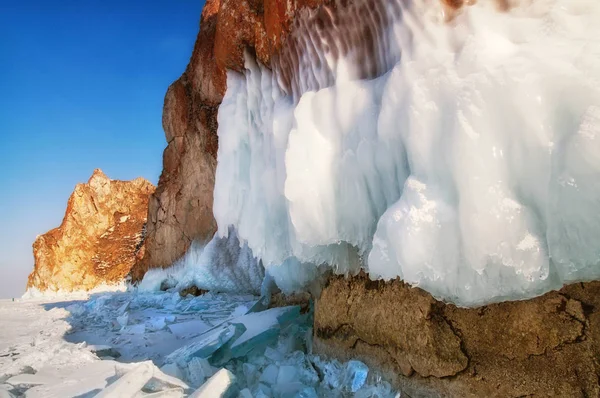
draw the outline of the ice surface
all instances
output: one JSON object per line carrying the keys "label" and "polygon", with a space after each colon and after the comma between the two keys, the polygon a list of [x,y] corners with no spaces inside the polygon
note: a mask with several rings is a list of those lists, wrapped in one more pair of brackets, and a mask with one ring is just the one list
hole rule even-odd
{"label": "ice surface", "polygon": [[239,398],[253,398],[253,396],[251,392],[247,387],[239,392]]}
{"label": "ice surface", "polygon": [[278,367],[274,364],[270,364],[265,368],[260,377],[259,381],[265,383],[269,385],[273,385],[277,383],[277,379],[278,377],[279,371]]}
{"label": "ice surface", "polygon": [[[319,37],[319,31],[308,28],[298,36],[316,38],[301,43],[315,46],[297,56],[304,57],[289,70],[264,68],[248,56],[244,74],[228,72],[227,91],[219,111],[219,140],[214,212],[221,236],[227,236],[232,225],[285,293],[303,288],[322,271],[316,266],[328,264],[340,273],[366,268],[372,278],[390,279],[400,277],[440,298],[465,306],[532,297],[571,281],[600,279],[600,141],[600,24],[600,4],[597,0],[521,2],[508,12],[498,12],[491,2],[480,2],[465,8],[448,24],[440,2],[376,0],[372,9],[384,10],[386,23],[374,30],[377,53],[368,59],[350,47],[336,59],[322,49],[336,46],[343,28]],[[366,24],[380,18],[361,15],[351,20]],[[368,74],[360,68],[374,66]]]}
{"label": "ice surface", "polygon": [[346,365],[345,373],[344,378],[344,383],[348,390],[349,390],[353,393],[357,392],[366,382],[369,370],[367,366],[363,363],[355,360],[350,360]]}
{"label": "ice surface", "polygon": [[170,363],[163,365],[160,369],[162,372],[173,377],[175,377],[179,379],[183,379],[184,375],[182,371],[178,365],[174,363]]}
{"label": "ice surface", "polygon": [[233,338],[242,334],[245,330],[242,324],[237,323],[235,324],[221,326],[209,331],[195,339],[192,343],[178,349],[165,358],[166,363],[176,363],[180,365],[184,365],[190,361],[193,357],[208,358],[220,348]]}
{"label": "ice surface", "polygon": [[247,314],[232,321],[235,324],[242,324],[245,329],[244,333],[230,346],[231,357],[235,358],[247,355],[250,351],[276,342],[281,328],[300,315],[300,306],[291,306],[289,307],[273,308],[265,311]]}
{"label": "ice surface", "polygon": [[[0,317],[5,327],[0,329],[0,383],[15,382],[17,386],[9,384],[0,385],[0,390],[16,392],[19,397],[24,393],[29,398],[47,398],[108,396],[149,397],[176,397],[185,396],[206,383],[219,369],[210,364],[218,353],[225,361],[222,366],[236,377],[236,390],[248,389],[253,397],[278,397],[299,396],[340,397],[338,389],[351,390],[344,385],[346,365],[320,359],[306,353],[310,337],[310,314],[298,315],[298,307],[266,309],[256,297],[213,294],[181,299],[176,291],[148,293],[133,290],[127,293],[93,296],[86,301],[50,302],[7,302],[0,300]],[[133,325],[151,325],[158,319],[183,324],[195,321],[214,322],[214,326],[199,336],[178,338],[167,328],[156,330],[146,327],[142,334],[129,334],[120,328],[113,328],[112,324],[126,302],[125,308]],[[389,386],[371,377],[370,371],[366,384],[356,392],[366,398],[364,391],[376,391],[379,397],[391,398]],[[118,361],[98,358],[93,352],[117,350],[122,354]],[[233,329],[232,337],[219,339],[225,331]],[[338,380],[335,389],[330,386],[329,379]],[[321,381],[320,374],[328,375]]]}
{"label": "ice surface", "polygon": [[139,365],[124,375],[115,382],[99,393],[95,398],[107,398],[112,397],[117,398],[127,398],[132,397],[143,388],[146,383],[153,377],[153,364],[146,362]]}
{"label": "ice surface", "polygon": [[201,387],[192,394],[191,393],[190,398],[235,398],[240,391],[237,382],[236,378],[231,372],[226,369],[221,369],[214,375]]}
{"label": "ice surface", "polygon": [[280,367],[278,373],[276,383],[279,384],[286,384],[294,382],[299,380],[299,375],[296,366],[285,365]]}
{"label": "ice surface", "polygon": [[140,393],[134,396],[134,398],[180,398],[184,397],[183,390],[184,389],[178,388],[172,388],[174,389],[170,389],[148,394],[144,393]]}
{"label": "ice surface", "polygon": [[205,322],[200,320],[194,320],[192,321],[184,322],[173,324],[168,326],[169,330],[178,338],[185,338],[191,336],[198,335],[206,331],[212,327]]}
{"label": "ice surface", "polygon": [[149,320],[146,324],[146,329],[150,331],[156,331],[164,329],[167,326],[165,317],[160,316],[158,317],[154,317],[150,319]]}
{"label": "ice surface", "polygon": [[18,385],[36,385],[52,383],[53,381],[52,377],[36,374],[19,374],[21,375],[14,376],[8,379],[6,383],[17,386]]}
{"label": "ice surface", "polygon": [[[162,391],[168,391],[165,397],[174,395],[175,391],[180,391],[178,396],[182,396],[181,391],[189,388],[187,384],[176,378],[168,375],[159,370],[150,360],[136,365],[117,380],[104,389],[94,397],[101,398],[128,398],[138,396],[144,387],[153,379],[157,380],[161,384],[173,387],[177,387],[177,389],[167,388]],[[157,397],[164,395],[156,395]]]}
{"label": "ice surface", "polygon": [[203,358],[195,357],[188,362],[187,367],[187,378],[190,382],[192,386],[198,387],[202,385],[208,378],[212,376],[215,372],[209,363],[207,359]]}
{"label": "ice surface", "polygon": [[126,327],[128,323],[129,316],[127,312],[124,313],[116,318],[117,323],[122,327]]}
{"label": "ice surface", "polygon": [[299,391],[295,398],[318,398],[317,392],[316,391],[314,387],[306,387]]}

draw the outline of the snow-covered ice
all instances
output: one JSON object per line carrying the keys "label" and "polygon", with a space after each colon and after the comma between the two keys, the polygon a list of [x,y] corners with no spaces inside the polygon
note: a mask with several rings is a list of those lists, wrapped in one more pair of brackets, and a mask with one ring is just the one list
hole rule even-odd
{"label": "snow-covered ice", "polygon": [[[219,110],[219,140],[214,212],[221,236],[227,236],[232,226],[285,292],[303,288],[328,265],[339,273],[356,272],[362,265],[373,278],[392,279],[398,277],[441,298],[465,306],[532,297],[570,282],[600,279],[600,69],[600,3],[596,0],[559,0],[510,2],[515,8],[499,13],[493,1],[472,2],[449,22],[440,1],[375,0],[370,7],[353,9],[364,13],[350,20],[361,23],[386,22],[372,30],[376,59],[365,59],[362,51],[339,35],[348,27],[323,34],[310,23],[299,34],[298,46],[309,46],[292,70],[262,67],[249,55],[244,73],[228,72],[227,91]],[[364,65],[375,65],[374,72],[364,78]]]}
{"label": "snow-covered ice", "polygon": [[234,229],[230,229],[228,236],[223,238],[216,236],[205,245],[194,240],[184,256],[171,267],[167,269],[153,269],[148,271],[139,285],[138,290],[149,292],[172,289],[180,290],[193,286],[206,290],[238,294],[259,294],[264,275],[264,269],[262,265],[255,257],[244,241],[240,242]]}
{"label": "snow-covered ice", "polygon": [[[298,306],[267,309],[258,296],[208,293],[202,296],[181,298],[178,292],[144,292],[133,289],[128,292],[112,292],[96,294],[86,297],[81,294],[33,300],[0,301],[0,390],[6,396],[44,398],[87,397],[168,397],[203,396],[282,397],[336,397],[351,396],[353,390],[374,392],[364,396],[395,397],[391,387],[373,372],[365,379],[359,362],[351,366],[313,356],[310,352],[311,313],[301,314]],[[127,315],[128,321],[124,326],[115,319]]]}

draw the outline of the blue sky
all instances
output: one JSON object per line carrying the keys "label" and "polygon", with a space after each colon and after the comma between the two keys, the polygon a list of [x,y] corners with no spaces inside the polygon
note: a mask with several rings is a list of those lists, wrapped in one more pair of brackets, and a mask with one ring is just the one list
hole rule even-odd
{"label": "blue sky", "polygon": [[203,0],[158,1],[146,0],[63,0],[56,1],[0,0],[0,199],[0,298],[20,296],[24,291],[27,276],[33,267],[32,244],[36,236],[59,225],[63,217],[67,200],[76,183],[87,181],[95,168],[101,168],[110,178],[129,179],[142,176],[156,184],[161,171],[163,150],[166,145],[161,123],[163,97],[169,84],[182,74],[189,60],[198,29]]}

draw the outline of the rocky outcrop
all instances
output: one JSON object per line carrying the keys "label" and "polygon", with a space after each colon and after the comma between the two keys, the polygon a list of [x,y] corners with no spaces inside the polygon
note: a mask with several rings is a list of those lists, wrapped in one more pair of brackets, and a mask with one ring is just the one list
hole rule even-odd
{"label": "rocky outcrop", "polygon": [[163,112],[163,126],[168,145],[163,154],[163,170],[156,190],[149,202],[146,250],[145,256],[132,270],[133,281],[141,280],[147,269],[170,266],[185,253],[193,240],[206,240],[211,238],[217,229],[212,210],[217,147],[217,112],[226,89],[226,69],[243,70],[245,49],[254,52],[262,64],[269,65],[272,57],[280,48],[290,28],[296,14],[302,9],[315,7],[328,1],[319,0],[207,0],[201,16],[200,30],[189,65],[181,77],[170,86],[165,97]]}
{"label": "rocky outcrop", "polygon": [[136,259],[142,257],[144,252],[143,231],[146,220],[149,195],[154,192],[155,187],[142,177],[131,181],[110,180],[101,170],[96,169],[87,183],[77,185],[69,199],[64,219],[59,227],[37,237],[33,245],[35,267],[28,279],[27,288],[36,288],[40,290],[88,290],[104,283],[110,284],[121,281],[129,272]]}
{"label": "rocky outcrop", "polygon": [[338,277],[332,278],[317,301],[315,317],[315,350],[344,359],[358,357],[374,367],[382,369],[393,382],[411,397],[427,396],[460,397],[520,397],[531,396],[584,397],[600,396],[600,282],[575,284],[531,300],[499,303],[472,309],[459,308],[439,302],[423,290],[411,287],[398,280],[386,283],[370,281],[364,274],[349,279]]}

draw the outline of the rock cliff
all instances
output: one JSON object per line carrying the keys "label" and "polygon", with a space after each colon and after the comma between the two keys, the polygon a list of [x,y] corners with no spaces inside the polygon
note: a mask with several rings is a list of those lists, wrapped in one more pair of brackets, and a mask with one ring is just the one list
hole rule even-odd
{"label": "rock cliff", "polygon": [[121,281],[129,272],[137,257],[141,257],[144,252],[143,231],[146,220],[149,195],[156,189],[151,183],[141,177],[131,181],[110,180],[101,170],[96,169],[87,183],[77,185],[68,201],[67,208],[62,224],[57,228],[37,237],[33,245],[35,267],[28,279],[27,288],[57,291],[88,290],[104,283],[115,283]]}
{"label": "rock cliff", "polygon": [[217,229],[212,210],[217,147],[217,112],[226,89],[226,69],[242,71],[244,61],[244,50],[251,50],[264,65],[270,65],[272,56],[279,51],[297,13],[304,9],[313,8],[329,1],[321,0],[207,0],[202,13],[199,32],[190,62],[182,76],[169,87],[165,96],[163,112],[163,126],[168,145],[163,154],[163,169],[156,191],[151,197],[149,204],[146,249],[143,259],[133,267],[132,276],[134,281],[140,280],[149,268],[169,267],[184,254],[194,239],[204,241],[211,238]]}

